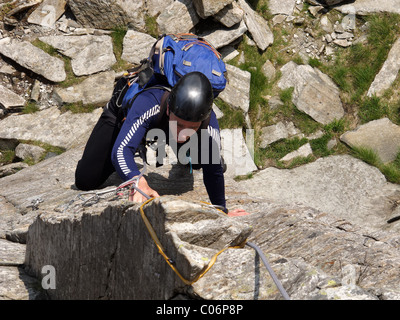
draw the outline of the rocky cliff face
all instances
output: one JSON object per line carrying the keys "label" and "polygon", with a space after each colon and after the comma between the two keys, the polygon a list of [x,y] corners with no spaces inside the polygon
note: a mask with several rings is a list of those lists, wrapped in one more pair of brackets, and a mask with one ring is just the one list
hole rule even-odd
{"label": "rocky cliff face", "polygon": [[[229,167],[225,175],[228,208],[246,208],[250,216],[230,218],[199,201],[209,202],[200,171],[190,174],[187,167],[168,163],[159,169],[149,165],[146,173],[149,183],[162,197],[144,206],[144,211],[172,264],[189,283],[185,283],[172,269],[161,255],[145,224],[139,207],[110,192],[93,201],[83,202],[74,185],[74,171],[88,137],[101,112],[101,107],[86,113],[60,112],[64,104],[103,105],[109,98],[115,81],[122,71],[114,64],[135,65],[146,55],[155,38],[149,34],[149,21],[153,21],[160,32],[199,32],[223,53],[229,75],[229,84],[220,97],[232,112],[241,112],[245,129],[255,128],[255,142],[263,149],[280,140],[293,137],[306,138],[308,143],[284,157],[284,162],[300,156],[307,157],[315,154],[313,138],[292,122],[277,118],[272,125],[259,127],[250,120],[252,73],[228,63],[233,57],[246,58],[237,45],[243,41],[267,53],[275,43],[274,26],[292,31],[283,52],[323,61],[335,59],[335,50],[349,48],[364,41],[366,34],[355,32],[354,16],[385,12],[398,14],[399,2],[395,0],[377,2],[368,0],[344,1],[289,0],[268,2],[269,15],[263,15],[244,0],[206,1],[51,1],[38,1],[7,1],[0,5],[2,20],[0,27],[0,160],[0,201],[0,299],[172,299],[176,298],[215,299],[283,299],[254,250],[244,244],[248,241],[254,242],[262,249],[290,297],[296,299],[399,299],[399,214],[400,186],[389,182],[378,169],[348,155],[336,154],[290,169],[255,165],[241,128],[221,130],[222,148]],[[344,118],[355,118],[354,111],[344,100],[342,87],[319,68],[292,60],[282,66],[270,59],[261,67],[268,80],[274,79],[277,91],[293,90],[290,99],[297,110],[323,126]],[[351,147],[367,147],[373,149],[385,164],[396,160],[400,144],[398,126],[386,117],[353,127],[331,143],[330,149],[342,142]],[[397,40],[390,50],[386,61],[365,95],[385,95],[385,90],[398,88],[396,80],[400,65]],[[121,25],[129,26],[119,53],[109,30]],[[266,96],[270,109],[284,109],[284,96]],[[122,182],[114,174],[100,190],[108,190]],[[21,110],[33,105],[36,113],[20,114]],[[216,253],[220,253],[211,268],[204,273]],[[10,151],[15,153],[13,161],[5,160]],[[218,117],[229,117],[215,107]],[[246,180],[234,179],[250,173]],[[306,21],[313,16],[312,25]]]}

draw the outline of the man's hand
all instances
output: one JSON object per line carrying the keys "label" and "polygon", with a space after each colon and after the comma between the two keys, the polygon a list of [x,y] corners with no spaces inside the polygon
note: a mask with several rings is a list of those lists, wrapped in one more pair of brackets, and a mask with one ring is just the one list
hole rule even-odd
{"label": "man's hand", "polygon": [[[154,190],[150,188],[145,178],[143,176],[139,179],[138,188],[146,194],[151,198],[158,197],[160,197],[158,193]],[[141,203],[147,200],[148,199],[139,192],[137,190],[132,196],[132,193],[129,197],[129,200],[135,202]],[[134,190],[133,188],[132,191]]]}
{"label": "man's hand", "polygon": [[243,209],[235,209],[231,211],[229,211],[227,215],[231,217],[240,216],[248,215],[251,214],[247,212]]}

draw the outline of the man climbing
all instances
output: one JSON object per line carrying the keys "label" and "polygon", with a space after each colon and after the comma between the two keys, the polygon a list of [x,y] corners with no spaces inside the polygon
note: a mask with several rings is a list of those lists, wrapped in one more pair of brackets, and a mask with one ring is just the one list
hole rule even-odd
{"label": "man climbing", "polygon": [[[75,175],[75,185],[82,190],[90,190],[98,188],[115,169],[124,182],[140,174],[134,159],[135,154],[149,131],[157,128],[164,133],[167,141],[172,141],[176,143],[175,154],[181,154],[180,150],[189,141],[191,136],[196,134],[198,138],[197,143],[198,147],[196,157],[199,161],[193,162],[193,167],[203,168],[203,180],[210,199],[211,203],[220,207],[230,216],[235,216],[248,214],[244,210],[238,209],[228,212],[226,208],[224,177],[220,154],[220,147],[219,126],[215,114],[212,110],[213,94],[212,86],[206,76],[199,72],[191,72],[181,78],[171,91],[165,87],[158,87],[150,88],[140,93],[134,100],[120,129],[118,125],[118,108],[115,102],[123,85],[118,81],[113,96],[105,108],[89,139],[84,151],[82,158],[78,163]],[[159,197],[158,192],[149,187],[145,177],[141,176],[138,182],[138,188],[151,197]],[[146,199],[141,193],[137,192],[129,197],[133,202],[142,202]],[[202,139],[209,139],[208,143],[202,143]]]}

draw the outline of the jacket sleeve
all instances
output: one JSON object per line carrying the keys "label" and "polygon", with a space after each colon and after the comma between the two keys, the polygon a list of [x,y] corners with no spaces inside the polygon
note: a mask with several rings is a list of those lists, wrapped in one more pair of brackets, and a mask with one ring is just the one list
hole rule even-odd
{"label": "jacket sleeve", "polygon": [[[211,117],[207,130],[208,134],[208,162],[206,159],[207,157],[201,156],[201,164],[203,171],[203,181],[212,204],[221,206],[226,208],[225,187],[223,169],[221,163],[221,142],[218,122],[213,111]],[[204,153],[204,149],[199,152]]]}
{"label": "jacket sleeve", "polygon": [[152,120],[160,113],[160,107],[157,101],[145,94],[141,94],[136,99],[127,116],[127,117],[122,126],[119,134],[114,144],[112,152],[112,162],[119,176],[125,181],[130,179],[140,173],[135,161],[134,158],[135,153],[146,133],[150,127]]}

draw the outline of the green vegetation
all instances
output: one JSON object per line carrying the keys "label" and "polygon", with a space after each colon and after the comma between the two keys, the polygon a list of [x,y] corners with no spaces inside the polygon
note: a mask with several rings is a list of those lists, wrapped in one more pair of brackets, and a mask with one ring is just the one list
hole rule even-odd
{"label": "green vegetation", "polygon": [[157,39],[160,34],[160,32],[158,28],[157,19],[157,17],[147,16],[145,19],[146,31],[148,34]]}
{"label": "green vegetation", "polygon": [[[40,157],[39,162],[43,160],[45,160],[44,159],[48,153],[53,153],[57,155],[59,155],[67,151],[63,148],[50,145],[49,144],[38,141],[25,140],[21,140],[20,143],[29,144],[33,145],[38,146],[44,149],[45,151],[41,158]],[[16,159],[16,157],[15,150],[11,150],[7,149],[5,150],[0,150],[0,165],[5,165],[13,163]],[[27,165],[31,165],[35,164],[34,160],[32,158],[28,158],[23,161],[23,162],[29,164]]]}
{"label": "green vegetation", "polygon": [[330,76],[342,91],[342,100],[347,103],[352,104],[358,108],[363,104],[366,97],[366,93],[375,77],[381,68],[387,57],[389,50],[397,38],[400,31],[400,16],[395,14],[380,14],[360,18],[359,25],[368,22],[369,28],[366,42],[354,44],[348,48],[338,48],[334,62],[320,65],[319,68]]}
{"label": "green vegetation", "polygon": [[15,151],[13,150],[0,150],[0,164],[2,165],[6,165],[12,163],[15,158]]}
{"label": "green vegetation", "polygon": [[217,98],[214,102],[219,109],[224,113],[224,116],[220,119],[218,120],[221,129],[228,128],[241,128],[245,126],[245,121],[244,116],[242,111],[238,109],[234,109],[227,104],[223,101],[221,99]]}
{"label": "green vegetation", "polygon": [[103,106],[101,104],[101,106],[93,104],[85,104],[85,105],[81,102],[77,102],[75,103],[71,103],[65,104],[60,108],[61,112],[65,112],[70,111],[73,113],[89,113],[93,112],[96,108]]}
{"label": "green vegetation", "polygon": [[284,139],[271,144],[263,149],[259,148],[255,148],[255,152],[254,159],[256,166],[264,166],[267,158],[270,165],[273,165],[283,169],[286,165],[279,160],[287,154],[296,150],[308,142],[306,138],[301,139],[296,137],[289,139]]}
{"label": "green vegetation", "polygon": [[121,57],[123,50],[123,40],[127,32],[127,27],[123,26],[118,26],[114,28],[113,27],[111,35],[113,44],[113,46],[114,54],[116,58],[117,62],[113,65],[113,70],[117,72],[126,70],[132,67],[133,66],[129,63],[121,59]]}
{"label": "green vegetation", "polygon": [[57,51],[57,49],[43,42],[38,39],[35,40],[31,43],[50,55],[64,61],[64,65],[66,74],[66,79],[62,82],[58,84],[60,87],[65,88],[78,84],[88,78],[84,76],[82,77],[77,77],[73,72],[71,64],[71,59],[68,57],[63,55]]}
{"label": "green vegetation", "polygon": [[384,164],[376,153],[372,150],[367,148],[359,147],[354,147],[352,151],[352,155],[371,165],[376,167],[385,175],[386,179],[390,182],[400,184],[400,152],[398,153],[396,158],[393,162]]}
{"label": "green vegetation", "polygon": [[27,114],[34,113],[40,110],[39,109],[39,108],[35,102],[29,101],[25,106],[22,111],[23,114]]}

